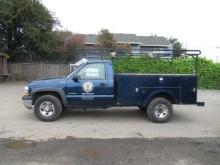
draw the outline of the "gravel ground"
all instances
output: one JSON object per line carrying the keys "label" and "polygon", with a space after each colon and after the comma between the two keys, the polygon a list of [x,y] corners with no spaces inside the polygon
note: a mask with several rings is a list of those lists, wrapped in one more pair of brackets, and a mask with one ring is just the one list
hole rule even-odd
{"label": "gravel ground", "polygon": [[34,140],[53,138],[63,138],[70,136],[80,138],[127,138],[138,137],[142,138],[165,137],[220,137],[220,91],[208,90],[199,91],[199,100],[207,102],[205,107],[189,106],[174,106],[174,116],[168,123],[160,124],[153,123],[149,121],[145,114],[136,107],[122,108],[98,109],[81,110],[79,109],[69,110],[63,114],[59,120],[51,123],[39,121],[35,116],[32,110],[26,109],[22,104],[21,97],[24,91],[24,83],[11,83],[7,84],[0,84],[0,138],[22,138]]}
{"label": "gravel ground", "polygon": [[145,164],[154,165],[160,165],[164,164],[175,165],[186,165],[190,164],[197,165],[220,165],[220,159],[220,91],[210,90],[205,90],[199,91],[199,101],[206,101],[206,107],[186,106],[174,106],[174,115],[168,123],[162,124],[158,124],[150,122],[144,113],[135,107],[124,108],[94,109],[84,110],[76,109],[66,111],[58,121],[48,123],[39,121],[31,110],[27,110],[22,104],[21,99],[24,89],[24,83],[9,83],[7,84],[0,84],[0,165],[35,165],[39,164],[48,165],[52,164],[93,165],[141,165]]}

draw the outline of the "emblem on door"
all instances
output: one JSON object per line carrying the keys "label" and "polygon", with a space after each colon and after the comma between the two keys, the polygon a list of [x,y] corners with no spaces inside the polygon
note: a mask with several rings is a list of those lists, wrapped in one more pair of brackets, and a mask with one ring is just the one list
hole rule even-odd
{"label": "emblem on door", "polygon": [[82,86],[83,91],[87,93],[92,92],[94,88],[94,86],[92,82],[88,81],[86,82],[84,82]]}

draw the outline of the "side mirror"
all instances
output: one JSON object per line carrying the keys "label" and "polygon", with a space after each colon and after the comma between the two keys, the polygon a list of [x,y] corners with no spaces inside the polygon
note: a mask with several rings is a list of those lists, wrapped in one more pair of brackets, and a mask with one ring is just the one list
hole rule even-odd
{"label": "side mirror", "polygon": [[73,78],[74,81],[77,82],[80,80],[80,76],[76,75],[74,75]]}

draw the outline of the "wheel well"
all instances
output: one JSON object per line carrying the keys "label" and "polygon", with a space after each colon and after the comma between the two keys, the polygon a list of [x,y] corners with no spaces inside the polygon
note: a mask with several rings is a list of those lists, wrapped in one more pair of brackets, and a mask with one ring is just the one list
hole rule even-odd
{"label": "wheel well", "polygon": [[167,99],[168,100],[173,104],[175,104],[175,101],[172,95],[168,93],[162,92],[160,93],[158,93],[152,96],[147,103],[147,104],[152,100],[155,98],[159,98],[158,97]]}
{"label": "wheel well", "polygon": [[62,104],[63,106],[63,102],[61,97],[59,93],[54,91],[42,91],[34,93],[32,101],[32,104],[34,104],[37,99],[38,98],[44,95],[52,95],[58,98]]}

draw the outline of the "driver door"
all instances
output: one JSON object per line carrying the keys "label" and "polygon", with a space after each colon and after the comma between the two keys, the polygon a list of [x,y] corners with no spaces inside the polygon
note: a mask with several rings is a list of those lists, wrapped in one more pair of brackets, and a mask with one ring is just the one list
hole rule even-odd
{"label": "driver door", "polygon": [[112,105],[113,101],[113,88],[109,86],[107,78],[107,68],[105,63],[89,63],[79,70],[75,76],[76,77],[77,75],[78,79],[76,80],[68,80],[67,85],[67,99],[68,103],[72,106],[81,107],[101,107],[105,106]]}

